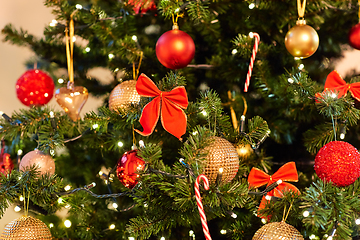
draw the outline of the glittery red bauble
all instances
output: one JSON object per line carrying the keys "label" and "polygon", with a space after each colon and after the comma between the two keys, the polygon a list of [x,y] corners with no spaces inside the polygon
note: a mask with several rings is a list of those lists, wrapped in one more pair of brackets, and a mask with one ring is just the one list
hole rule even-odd
{"label": "glittery red bauble", "polygon": [[349,45],[358,50],[360,50],[360,23],[352,27],[349,33],[348,37]]}
{"label": "glittery red bauble", "polygon": [[135,13],[135,14],[139,14],[139,13],[143,14],[149,11],[155,11],[157,10],[155,2],[152,0],[151,1],[147,0],[129,0],[128,3],[129,5],[133,5],[133,9]]}
{"label": "glittery red bauble", "polygon": [[186,33],[180,30],[175,29],[165,32],[158,40],[156,46],[156,53],[157,57],[161,64],[168,68],[173,69],[178,69],[186,67],[192,60],[194,56],[195,52],[195,46],[194,42],[190,36]]}
{"label": "glittery red bauble", "polygon": [[45,73],[37,69],[33,70],[29,70],[22,75],[16,82],[16,93],[18,98],[24,105],[28,106],[32,105],[41,106],[46,104],[50,101],[53,96],[55,86],[52,78]]}
{"label": "glittery red bauble", "polygon": [[355,182],[360,176],[360,154],[357,149],[350,144],[346,142],[338,141],[332,141],[321,148],[317,154],[315,158],[315,163],[314,167],[316,172],[320,179],[327,182],[331,182],[335,185],[340,187],[343,186],[347,186]]}
{"label": "glittery red bauble", "polygon": [[144,169],[144,167],[145,161],[138,157],[137,154],[137,150],[132,150],[127,152],[126,152],[118,162],[116,171],[119,179],[122,184],[126,187],[131,189],[132,188],[136,185],[138,181],[137,182],[138,176],[139,178],[138,172]]}

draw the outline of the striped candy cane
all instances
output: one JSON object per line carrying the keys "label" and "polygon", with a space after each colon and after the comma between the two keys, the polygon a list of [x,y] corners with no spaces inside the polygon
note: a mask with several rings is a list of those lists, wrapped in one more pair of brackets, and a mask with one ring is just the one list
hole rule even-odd
{"label": "striped candy cane", "polygon": [[205,190],[208,190],[209,188],[209,182],[206,176],[202,174],[198,176],[195,183],[195,194],[198,208],[204,233],[206,240],[212,240],[208,227],[206,217],[201,199],[199,187],[200,180],[203,180]]}
{"label": "striped candy cane", "polygon": [[260,42],[260,37],[258,33],[254,33],[250,32],[249,36],[252,38],[255,37],[255,41],[250,62],[248,71],[244,88],[244,92],[247,92],[250,84],[250,80],[252,72],[253,66],[255,59],[256,54],[257,54],[259,42]]}

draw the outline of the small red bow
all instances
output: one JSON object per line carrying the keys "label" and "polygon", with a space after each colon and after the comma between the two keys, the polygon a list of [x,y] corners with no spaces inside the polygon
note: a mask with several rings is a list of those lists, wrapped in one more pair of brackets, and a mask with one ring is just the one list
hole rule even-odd
{"label": "small red bow", "polygon": [[[360,82],[349,84],[346,83],[339,74],[336,70],[335,70],[328,74],[325,84],[324,89],[326,90],[330,90],[336,92],[338,92],[338,98],[339,98],[347,94],[348,91],[350,91],[351,95],[360,102]],[[318,93],[316,96],[319,97]]]}
{"label": "small red bow", "polygon": [[141,74],[138,79],[136,85],[136,89],[139,95],[147,97],[155,97],[152,101],[145,106],[140,117],[140,123],[144,129],[143,132],[136,130],[140,135],[147,136],[152,134],[157,123],[161,112],[161,122],[165,130],[180,139],[182,135],[186,132],[187,119],[186,115],[182,109],[186,109],[188,105],[188,100],[185,88],[183,86],[177,87],[168,92],[164,92],[160,91],[151,79],[144,74]]}
{"label": "small red bow", "polygon": [[[248,181],[251,187],[257,188],[266,184],[268,186],[277,181],[282,179],[282,182],[274,189],[266,194],[270,196],[281,197],[283,196],[283,192],[291,190],[296,193],[300,193],[300,191],[293,185],[284,181],[298,182],[298,176],[295,163],[293,162],[288,162],[278,169],[278,171],[271,176],[267,174],[263,171],[257,168],[252,168],[248,177]],[[263,209],[268,201],[264,195],[259,207],[259,210]]]}

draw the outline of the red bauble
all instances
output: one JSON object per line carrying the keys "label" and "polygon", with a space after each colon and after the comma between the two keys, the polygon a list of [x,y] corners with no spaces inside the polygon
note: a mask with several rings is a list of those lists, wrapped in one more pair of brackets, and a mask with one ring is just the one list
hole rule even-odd
{"label": "red bauble", "polygon": [[315,158],[315,163],[314,167],[316,172],[320,179],[327,182],[331,182],[335,185],[340,187],[349,185],[355,182],[360,176],[360,154],[357,149],[350,144],[346,142],[338,141],[332,141],[321,148],[317,154]]}
{"label": "red bauble", "polygon": [[173,69],[178,69],[186,67],[192,60],[194,56],[195,52],[195,46],[194,42],[190,36],[186,33],[180,30],[175,29],[165,32],[158,40],[156,46],[156,53],[157,57],[161,64],[168,68]]}
{"label": "red bauble", "polygon": [[349,45],[358,50],[360,50],[360,23],[352,27],[349,33],[348,37]]}
{"label": "red bauble", "polygon": [[149,11],[155,11],[157,10],[156,5],[153,0],[129,0],[128,3],[128,4],[133,5],[133,9],[135,13],[135,14],[139,14],[139,13],[143,14]]}
{"label": "red bauble", "polygon": [[132,188],[137,184],[139,175],[138,176],[138,172],[144,169],[145,161],[138,157],[137,154],[137,150],[132,150],[125,153],[124,154],[121,159],[119,159],[116,172],[119,179],[122,184],[126,187],[131,189]]}
{"label": "red bauble", "polygon": [[22,75],[16,82],[16,93],[18,98],[24,105],[29,106],[31,105],[40,106],[47,104],[53,96],[55,86],[52,78],[45,73],[37,69],[29,70]]}

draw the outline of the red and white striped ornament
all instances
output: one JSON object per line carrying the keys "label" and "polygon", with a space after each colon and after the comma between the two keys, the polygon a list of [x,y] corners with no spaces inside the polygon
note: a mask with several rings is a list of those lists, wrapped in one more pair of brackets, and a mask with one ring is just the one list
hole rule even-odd
{"label": "red and white striped ornament", "polygon": [[203,204],[202,204],[200,192],[199,187],[200,180],[203,180],[204,184],[204,188],[205,190],[209,190],[209,182],[206,176],[202,174],[200,174],[197,178],[195,184],[195,195],[199,212],[203,229],[203,230],[206,240],[212,240],[208,227],[205,213],[203,208]]}
{"label": "red and white striped ornament", "polygon": [[258,50],[258,46],[260,41],[260,37],[258,33],[256,33],[250,32],[249,35],[251,38],[255,37],[255,41],[251,57],[248,71],[244,88],[244,92],[247,92],[250,84],[250,80],[254,63],[256,55]]}

